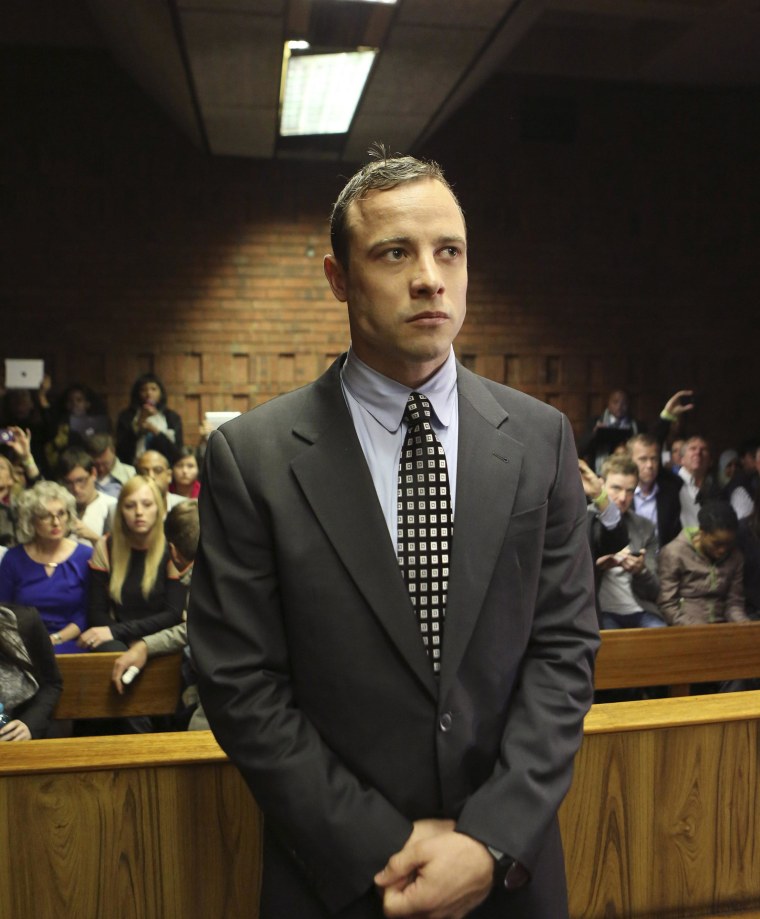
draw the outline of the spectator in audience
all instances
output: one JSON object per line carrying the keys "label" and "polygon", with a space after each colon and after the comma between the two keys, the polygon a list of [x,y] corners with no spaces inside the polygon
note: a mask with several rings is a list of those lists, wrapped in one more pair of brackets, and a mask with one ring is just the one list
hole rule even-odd
{"label": "spectator in audience", "polygon": [[624,389],[614,389],[609,394],[606,408],[601,415],[590,419],[586,431],[578,446],[579,455],[598,473],[605,458],[614,451],[615,447],[624,442],[639,430],[639,424],[629,415],[629,397]]}
{"label": "spectator in audience", "polygon": [[678,475],[681,467],[681,454],[685,441],[678,438],[671,442],[669,453],[669,460],[663,463],[663,467],[674,475]]}
{"label": "spectator in audience", "polygon": [[681,510],[679,491],[682,485],[682,480],[671,473],[661,470],[659,461],[660,453],[658,441],[653,436],[646,434],[637,434],[629,440],[627,446],[631,457],[638,469],[638,483],[635,490],[633,511],[653,524],[659,548],[673,540],[681,530],[680,518]]}
{"label": "spectator in audience", "polygon": [[200,491],[199,468],[195,453],[191,447],[183,447],[180,456],[172,466],[172,480],[169,486],[169,493],[178,495],[185,498],[197,500]]}
{"label": "spectator in audience", "polygon": [[52,715],[62,690],[62,681],[48,633],[36,609],[29,606],[0,606],[0,699],[10,720],[8,724],[0,728],[0,741],[18,741],[46,737]]}
{"label": "spectator in audience", "polygon": [[710,461],[709,445],[703,437],[696,435],[686,440],[681,451],[681,466],[678,473],[683,482],[679,495],[681,506],[681,514],[680,519],[682,527],[694,527],[698,524],[697,515],[699,507],[707,501],[719,497],[719,489],[709,473]]}
{"label": "spectator in audience", "polygon": [[162,382],[155,374],[147,373],[139,376],[132,387],[129,406],[120,413],[117,421],[116,450],[118,456],[124,463],[133,464],[146,450],[154,450],[162,453],[170,464],[177,458],[183,445],[182,421],[179,415],[167,407],[167,394]]}
{"label": "spectator in audience", "polygon": [[49,634],[56,653],[71,653],[79,650],[76,640],[86,626],[89,583],[89,561],[93,549],[68,537],[69,522],[75,513],[75,501],[68,491],[56,483],[42,481],[20,495],[17,502],[17,535],[20,544],[8,550],[0,563],[0,603],[17,603],[37,608]]}
{"label": "spectator in audience", "polygon": [[170,492],[170,485],[172,481],[172,471],[165,456],[157,451],[150,450],[145,452],[137,459],[136,464],[137,473],[155,481],[161,492],[167,511],[171,510],[180,503],[187,500],[183,495]]}
{"label": "spectator in audience", "polygon": [[756,501],[752,514],[740,522],[737,538],[737,545],[744,558],[744,587],[746,612],[749,617],[756,620],[760,619],[760,502]]}
{"label": "spectator in audience", "polygon": [[96,472],[93,460],[88,453],[81,449],[69,448],[62,454],[59,464],[59,473],[61,482],[76,499],[76,514],[70,522],[72,533],[79,542],[93,546],[101,536],[110,531],[117,502],[117,499],[100,492],[96,489]]}
{"label": "spectator in audience", "polygon": [[44,444],[47,438],[51,422],[51,412],[47,397],[50,386],[49,377],[46,377],[37,395],[26,389],[13,389],[7,391],[0,404],[0,428],[19,428],[28,433],[36,465],[44,475],[48,472],[45,459]]}
{"label": "spectator in audience", "polygon": [[184,605],[185,589],[171,560],[163,529],[165,510],[164,498],[154,480],[137,475],[125,484],[119,496],[112,531],[98,541],[90,564],[92,575],[89,610],[89,626],[78,640],[82,650],[125,650],[129,642],[180,622]]}
{"label": "spectator in audience", "polygon": [[72,426],[75,419],[86,419],[90,416],[108,417],[105,402],[90,388],[80,383],[73,383],[67,387],[57,402],[56,408],[51,419],[49,436],[44,446],[47,466],[50,471],[56,471],[63,452],[70,448],[84,449],[86,445],[86,434]]}
{"label": "spectator in audience", "polygon": [[599,557],[595,562],[599,574],[597,591],[598,605],[601,612],[601,628],[606,629],[663,627],[665,623],[660,616],[656,601],[659,587],[656,569],[657,541],[653,523],[632,511],[638,476],[638,465],[629,456],[609,456],[602,466],[604,488],[611,502],[616,505],[626,524],[629,540],[627,545],[615,553]]}
{"label": "spectator in audience", "polygon": [[[197,682],[188,647],[186,617],[186,610],[181,623],[151,635],[147,635],[130,646],[130,648],[116,659],[112,674],[112,680],[117,691],[122,695],[126,690],[121,678],[129,667],[135,666],[142,671],[150,658],[183,650],[188,657],[184,667],[186,688],[182,697],[184,704],[193,709],[189,724],[189,730],[208,730],[209,726],[198,697]],[[177,506],[168,514],[164,528],[173,562],[181,574],[181,581],[189,587],[200,533],[197,501],[189,500]]]}
{"label": "spectator in audience", "polygon": [[689,625],[728,621],[746,621],[743,581],[743,556],[736,546],[738,520],[732,507],[726,501],[712,500],[702,505],[698,512],[698,527],[686,527],[675,540],[661,550],[659,557],[660,590],[658,600],[660,612],[670,625]]}
{"label": "spectator in audience", "polygon": [[734,449],[726,449],[719,455],[717,478],[719,487],[724,490],[736,479],[739,472],[738,452]]}
{"label": "spectator in audience", "polygon": [[760,449],[760,444],[756,438],[750,438],[743,441],[739,446],[738,453],[740,476],[742,483],[747,489],[753,499],[757,497],[757,485],[758,481],[757,464],[757,456]]}
{"label": "spectator in audience", "polygon": [[593,559],[619,551],[628,544],[628,535],[626,526],[618,507],[610,501],[602,480],[588,465],[584,460],[579,459],[578,463],[583,487],[588,503],[588,536]]}
{"label": "spectator in audience", "polygon": [[96,488],[101,492],[114,498],[118,498],[121,489],[126,482],[136,474],[135,466],[124,463],[116,456],[113,439],[111,434],[93,434],[87,441],[87,450],[93,461],[96,472]]}
{"label": "spectator in audience", "polygon": [[23,489],[16,481],[12,464],[6,455],[0,453],[0,546],[9,547],[17,544],[14,500]]}
{"label": "spectator in audience", "polygon": [[719,458],[717,482],[721,499],[728,501],[734,509],[740,521],[751,515],[754,509],[754,502],[746,486],[746,481],[739,464],[738,453],[735,449],[723,450]]}
{"label": "spectator in audience", "polygon": [[30,487],[41,480],[42,476],[31,448],[31,430],[21,428],[17,426],[11,426],[4,429],[3,448],[1,455],[6,456],[10,462],[15,480],[22,489]]}

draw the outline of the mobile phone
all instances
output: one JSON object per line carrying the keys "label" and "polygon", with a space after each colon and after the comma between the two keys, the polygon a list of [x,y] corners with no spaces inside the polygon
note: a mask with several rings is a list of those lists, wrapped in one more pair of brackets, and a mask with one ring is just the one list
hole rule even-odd
{"label": "mobile phone", "polygon": [[15,436],[11,430],[7,428],[2,428],[0,431],[0,443],[9,443],[15,440]]}

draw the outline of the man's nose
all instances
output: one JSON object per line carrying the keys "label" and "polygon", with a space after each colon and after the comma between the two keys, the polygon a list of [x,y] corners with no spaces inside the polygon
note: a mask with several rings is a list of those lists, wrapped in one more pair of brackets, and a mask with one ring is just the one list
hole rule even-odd
{"label": "man's nose", "polygon": [[443,283],[439,267],[434,256],[432,254],[420,256],[415,263],[415,272],[411,287],[413,295],[418,297],[433,296],[443,291]]}

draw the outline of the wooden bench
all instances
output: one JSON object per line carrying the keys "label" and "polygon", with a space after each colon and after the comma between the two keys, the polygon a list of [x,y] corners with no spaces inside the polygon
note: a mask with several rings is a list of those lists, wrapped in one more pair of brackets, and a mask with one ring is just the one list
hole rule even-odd
{"label": "wooden bench", "polygon": [[124,695],[119,695],[111,681],[113,665],[120,652],[92,653],[59,655],[57,661],[63,680],[63,691],[54,713],[54,719],[122,718],[143,715],[161,715],[175,713],[180,697],[182,680],[181,674],[182,652],[152,657],[143,670],[125,690]]}
{"label": "wooden bench", "polygon": [[75,916],[84,919],[213,919],[258,916],[262,822],[259,811],[238,771],[228,761],[209,731],[55,739],[3,744],[0,762],[0,916],[4,919],[55,919]]}
{"label": "wooden bench", "polygon": [[703,626],[682,626],[654,629],[604,630],[595,668],[595,689],[611,689],[657,686],[669,686],[671,696],[689,695],[691,683],[753,678],[760,678],[760,622],[745,623],[719,623]]}
{"label": "wooden bench", "polygon": [[[47,740],[5,745],[0,758],[0,852],[0,917],[108,916],[112,919],[206,919],[210,917],[256,917],[261,878],[261,816],[242,779],[208,732],[192,732]],[[560,813],[572,919],[673,919],[684,916],[706,919],[757,919],[760,908],[760,800],[756,781],[760,764],[760,691],[593,706],[586,720],[584,741],[577,758],[574,783]]]}
{"label": "wooden bench", "polygon": [[584,725],[584,740],[576,760],[574,781],[560,812],[570,899],[570,914],[573,919],[674,919],[684,917],[755,919],[760,913],[760,802],[757,779],[760,768],[760,691],[593,705]]}

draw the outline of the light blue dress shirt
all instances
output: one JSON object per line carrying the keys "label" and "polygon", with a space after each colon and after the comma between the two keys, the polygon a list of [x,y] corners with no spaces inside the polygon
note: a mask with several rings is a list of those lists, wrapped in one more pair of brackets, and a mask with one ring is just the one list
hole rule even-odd
{"label": "light blue dress shirt", "polygon": [[[341,374],[342,389],[372,478],[395,552],[397,537],[397,505],[398,471],[401,451],[407,430],[403,415],[411,389],[375,371],[363,362],[349,349]],[[445,452],[450,483],[452,514],[455,510],[458,433],[458,411],[456,363],[452,347],[446,362],[418,391],[427,397],[433,410],[433,428]]]}

